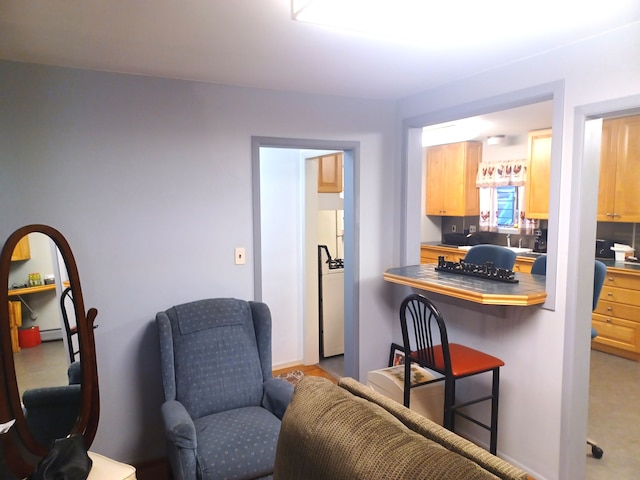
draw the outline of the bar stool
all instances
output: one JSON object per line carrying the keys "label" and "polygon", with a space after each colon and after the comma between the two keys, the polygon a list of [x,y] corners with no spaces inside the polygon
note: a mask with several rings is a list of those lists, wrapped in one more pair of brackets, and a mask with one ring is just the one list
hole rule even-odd
{"label": "bar stool", "polygon": [[[474,349],[459,344],[449,343],[443,317],[432,302],[421,294],[411,294],[403,300],[400,310],[400,317],[405,355],[404,396],[404,405],[409,408],[410,396],[410,389],[430,383],[441,381],[445,381],[444,416],[443,426],[451,431],[455,431],[455,415],[459,415],[490,432],[490,452],[495,455],[497,450],[498,409],[499,387],[499,369],[505,364],[502,360]],[[456,381],[471,376],[492,371],[492,385],[491,394],[457,403],[456,402]],[[489,426],[461,411],[462,408],[485,401],[491,401],[491,418]],[[441,375],[426,382],[411,384],[411,366],[412,362]]]}

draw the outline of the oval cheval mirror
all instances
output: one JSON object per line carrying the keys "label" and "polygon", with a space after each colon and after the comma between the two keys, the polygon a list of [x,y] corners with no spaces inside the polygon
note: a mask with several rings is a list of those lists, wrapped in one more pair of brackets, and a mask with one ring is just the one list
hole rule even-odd
{"label": "oval cheval mirror", "polygon": [[72,434],[82,434],[89,450],[97,430],[99,415],[99,397],[94,335],[94,323],[97,313],[95,307],[85,311],[77,266],[71,250],[64,236],[54,228],[44,225],[29,225],[16,230],[7,240],[0,254],[0,277],[7,287],[0,290],[0,425],[16,419],[8,433],[0,436],[5,466],[17,478],[24,478],[31,474],[38,462],[47,453],[52,440]]}

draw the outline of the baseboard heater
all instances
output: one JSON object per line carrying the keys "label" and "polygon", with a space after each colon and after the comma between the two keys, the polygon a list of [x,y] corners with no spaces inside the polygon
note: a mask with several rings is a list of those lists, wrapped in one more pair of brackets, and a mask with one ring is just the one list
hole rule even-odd
{"label": "baseboard heater", "polygon": [[50,341],[60,340],[64,337],[62,337],[62,332],[61,328],[56,329],[41,330],[40,333],[41,339],[43,342]]}

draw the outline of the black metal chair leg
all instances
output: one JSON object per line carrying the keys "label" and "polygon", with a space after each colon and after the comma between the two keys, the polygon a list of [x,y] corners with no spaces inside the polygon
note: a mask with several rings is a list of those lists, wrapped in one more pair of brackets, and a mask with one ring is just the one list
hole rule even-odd
{"label": "black metal chair leg", "polygon": [[496,455],[497,451],[498,416],[499,389],[500,369],[498,368],[493,370],[492,391],[491,418],[490,441],[490,453]]}

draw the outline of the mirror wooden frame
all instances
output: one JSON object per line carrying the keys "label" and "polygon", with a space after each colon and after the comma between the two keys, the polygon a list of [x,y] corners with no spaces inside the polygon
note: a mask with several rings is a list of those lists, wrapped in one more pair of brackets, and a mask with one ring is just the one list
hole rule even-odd
{"label": "mirror wooden frame", "polygon": [[95,352],[94,325],[98,310],[91,308],[85,312],[79,276],[76,263],[68,242],[59,231],[49,226],[35,224],[20,228],[8,237],[0,254],[0,279],[4,279],[4,286],[0,290],[0,424],[16,419],[14,426],[3,440],[5,460],[13,472],[20,478],[28,476],[33,470],[39,459],[46,455],[49,447],[40,444],[36,441],[27,424],[22,410],[11,343],[8,306],[8,283],[12,254],[20,239],[31,233],[41,233],[47,235],[56,245],[65,263],[73,295],[80,351],[81,371],[81,395],[79,415],[70,433],[83,435],[88,450],[91,445],[97,430],[100,410],[96,356]]}

